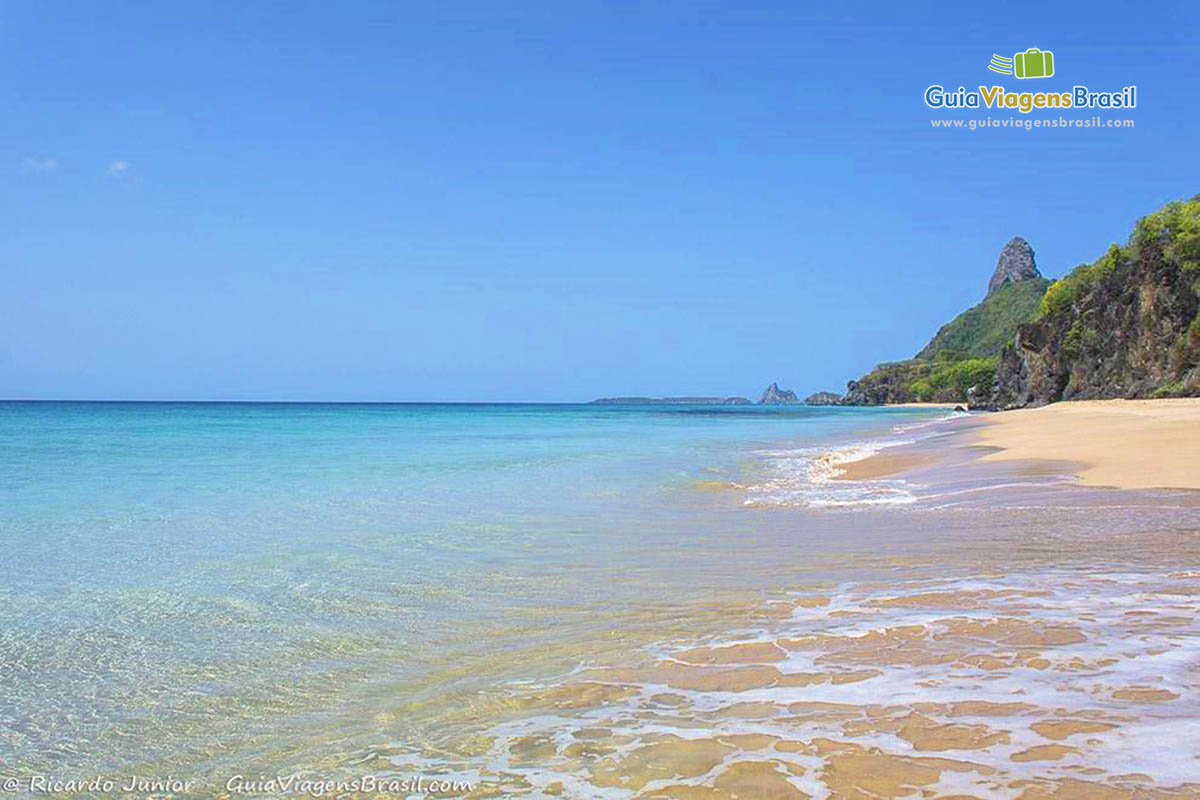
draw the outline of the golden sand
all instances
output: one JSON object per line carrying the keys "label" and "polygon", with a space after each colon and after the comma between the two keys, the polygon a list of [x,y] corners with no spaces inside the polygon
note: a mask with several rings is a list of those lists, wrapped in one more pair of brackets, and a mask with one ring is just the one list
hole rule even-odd
{"label": "golden sand", "polygon": [[1108,486],[1125,489],[1146,488],[1200,488],[1200,398],[1185,399],[1080,401],[1062,402],[1039,408],[1006,412],[985,416],[978,443],[1001,449],[984,457],[984,461],[1047,460],[1076,463],[1079,483],[1094,486]]}
{"label": "golden sand", "polygon": [[839,465],[841,472],[835,479],[840,480],[868,480],[887,477],[922,467],[935,462],[934,455],[927,453],[903,452],[881,452],[864,459]]}
{"label": "golden sand", "polygon": [[1104,723],[1081,720],[1055,720],[1036,723],[1030,726],[1032,730],[1049,739],[1056,740],[1062,740],[1074,735],[1088,733],[1102,733],[1113,729],[1118,726],[1108,723]]}
{"label": "golden sand", "polygon": [[1152,703],[1163,702],[1177,699],[1180,695],[1169,690],[1144,687],[1132,687],[1113,691],[1113,698],[1141,703]]}
{"label": "golden sand", "polygon": [[[1136,546],[1126,537],[1109,542],[1086,511],[1062,514],[1079,536],[1058,544],[1036,511],[1014,549],[1025,569],[996,558],[986,535],[948,539],[947,557],[965,560],[967,570],[925,571],[923,556],[868,552],[847,561],[875,568],[862,582],[807,581],[753,601],[703,606],[730,626],[694,635],[685,619],[671,636],[630,654],[592,654],[544,685],[517,681],[473,698],[480,723],[448,741],[431,727],[431,747],[418,759],[411,748],[391,753],[395,770],[471,774],[478,779],[472,797],[519,796],[717,799],[824,797],[861,800],[943,798],[1066,799],[1200,798],[1200,748],[1189,742],[1200,701],[1200,662],[1190,656],[1200,638],[1200,570],[1195,569],[1194,516]],[[1154,401],[1141,403],[1066,403],[1046,409],[992,415],[976,429],[997,452],[987,458],[1041,459],[1049,470],[1069,462],[1086,483],[1126,486],[1190,486],[1198,483],[1200,401]],[[932,456],[898,449],[846,466],[848,479],[873,478],[922,467]],[[1110,570],[1110,560],[1126,551],[1158,554],[1153,561]],[[1065,553],[1087,568],[1057,566]],[[933,534],[948,515],[925,518]],[[1077,558],[1077,549],[1095,546],[1096,558]],[[1141,483],[1112,474],[1132,468]]]}
{"label": "golden sand", "polygon": [[1039,745],[1014,753],[1010,758],[1015,762],[1030,761],[1057,761],[1070,754],[1075,754],[1079,752],[1078,748],[1062,745],[1053,744],[1049,745]]}

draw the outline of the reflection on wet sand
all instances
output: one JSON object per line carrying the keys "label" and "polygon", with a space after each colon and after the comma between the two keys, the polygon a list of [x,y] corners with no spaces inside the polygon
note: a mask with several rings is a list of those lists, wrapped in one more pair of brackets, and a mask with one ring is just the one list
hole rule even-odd
{"label": "reflection on wet sand", "polygon": [[[1200,574],[1189,572],[1097,572],[1045,569],[1010,575],[841,585],[831,593],[795,596],[788,617],[761,617],[758,625],[712,641],[658,646],[635,664],[581,669],[556,685],[508,687],[509,706],[522,712],[487,728],[467,751],[450,741],[436,768],[476,777],[479,797],[491,791],[536,795],[684,798],[795,797],[874,798],[926,797],[1113,798],[1200,797],[1200,659],[1194,644],[1200,632]],[[418,758],[406,767],[429,769],[433,762]]]}
{"label": "reflection on wet sand", "polygon": [[[979,465],[979,450],[936,434],[913,444],[879,441],[821,452],[813,448],[764,451],[759,482],[724,484],[755,516],[756,531],[796,529],[797,543],[775,537],[762,552],[763,569],[778,570],[781,557],[797,558],[792,591],[776,591],[753,607],[725,607],[722,634],[679,618],[668,636],[583,663],[555,679],[499,685],[469,718],[430,732],[434,742],[378,750],[384,770],[443,772],[475,780],[474,796],[694,798],[1023,798],[1200,798],[1200,572],[1184,567],[1198,563],[1195,494],[1118,492],[1078,488],[1058,465]],[[847,466],[872,463],[859,473]]]}

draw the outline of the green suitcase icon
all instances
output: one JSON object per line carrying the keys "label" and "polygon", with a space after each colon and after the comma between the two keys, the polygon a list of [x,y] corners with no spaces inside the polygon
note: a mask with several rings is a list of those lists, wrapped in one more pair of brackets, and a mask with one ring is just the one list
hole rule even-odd
{"label": "green suitcase icon", "polygon": [[1015,76],[1020,79],[1050,77],[1054,75],[1054,60],[1052,51],[1041,51],[1037,48],[1030,48],[1023,53],[1014,54],[1015,70]]}

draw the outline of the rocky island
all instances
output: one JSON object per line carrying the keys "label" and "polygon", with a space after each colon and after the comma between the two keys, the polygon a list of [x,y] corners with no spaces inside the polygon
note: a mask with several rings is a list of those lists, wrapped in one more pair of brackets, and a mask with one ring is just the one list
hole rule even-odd
{"label": "rocky island", "polygon": [[837,405],[842,404],[843,396],[834,392],[821,391],[808,395],[803,402],[807,405],[820,406]]}
{"label": "rocky island", "polygon": [[590,405],[752,405],[751,401],[744,397],[691,397],[687,396],[655,398],[654,397],[616,397],[600,398],[590,401]]}
{"label": "rocky island", "polygon": [[797,396],[792,390],[780,389],[777,383],[772,382],[763,393],[759,402],[760,405],[772,405],[795,404],[799,403]]}

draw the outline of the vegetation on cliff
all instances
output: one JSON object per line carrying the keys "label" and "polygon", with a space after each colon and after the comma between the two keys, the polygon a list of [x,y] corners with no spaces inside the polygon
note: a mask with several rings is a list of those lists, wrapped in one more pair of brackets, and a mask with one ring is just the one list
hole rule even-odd
{"label": "vegetation on cliff", "polygon": [[858,405],[872,405],[913,402],[967,402],[971,388],[984,387],[990,388],[994,380],[997,361],[995,356],[980,358],[965,357],[961,352],[943,350],[932,359],[915,359],[880,364],[868,374],[849,384],[845,402]]}
{"label": "vegetation on cliff", "polygon": [[971,389],[988,397],[994,383],[998,353],[1013,340],[1018,325],[1033,319],[1039,312],[1043,296],[1050,282],[1038,273],[1032,249],[1024,239],[1015,236],[1002,250],[985,299],[941,328],[929,343],[911,360],[883,363],[857,381],[850,381],[844,402],[856,405],[869,405],[910,402],[968,402]]}
{"label": "vegetation on cliff", "polygon": [[1125,246],[1114,244],[1096,261],[1079,267],[1047,289],[1034,320],[1018,327],[1016,339],[1000,356],[990,406],[1000,408],[1039,405],[1060,400],[1200,395],[1200,199],[1200,195],[1188,201],[1174,202],[1138,221]]}
{"label": "vegetation on cliff", "polygon": [[961,353],[968,357],[983,358],[997,354],[1012,341],[1018,325],[1034,318],[1038,312],[1050,281],[1040,276],[1019,282],[1007,284],[990,293],[982,302],[962,313],[940,329],[934,337],[917,355],[917,359],[931,359],[947,351]]}

